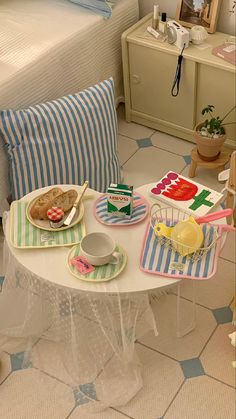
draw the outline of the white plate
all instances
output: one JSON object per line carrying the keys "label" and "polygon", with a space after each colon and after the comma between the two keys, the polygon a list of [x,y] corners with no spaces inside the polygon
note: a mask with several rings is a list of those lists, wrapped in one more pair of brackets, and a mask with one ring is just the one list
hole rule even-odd
{"label": "white plate", "polygon": [[[84,214],[84,206],[82,202],[80,204],[78,209],[77,207],[72,223],[68,226],[63,226],[59,228],[52,228],[50,225],[50,221],[48,220],[41,220],[32,218],[30,214],[30,211],[35,202],[41,194],[35,198],[31,201],[29,203],[26,209],[26,214],[27,218],[31,224],[40,229],[48,231],[62,231],[70,228],[77,224],[82,218]],[[69,214],[70,210],[66,212],[65,213],[65,217]]]}

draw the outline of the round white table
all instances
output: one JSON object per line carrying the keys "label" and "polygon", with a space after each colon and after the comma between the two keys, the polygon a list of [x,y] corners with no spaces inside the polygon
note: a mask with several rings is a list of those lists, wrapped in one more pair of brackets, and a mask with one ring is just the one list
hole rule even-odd
{"label": "round white table", "polygon": [[[69,273],[66,263],[69,248],[65,247],[41,249],[33,249],[25,250],[13,248],[10,243],[9,230],[9,217],[6,221],[5,232],[7,244],[11,252],[19,262],[22,265],[28,270],[39,277],[47,281],[52,282],[58,285],[82,291],[115,293],[118,292],[122,293],[143,292],[159,289],[167,288],[178,283],[179,280],[149,274],[144,272],[139,269],[139,260],[146,226],[150,218],[148,217],[138,224],[132,226],[120,227],[106,226],[97,221],[93,214],[94,201],[102,194],[88,189],[88,193],[94,194],[94,199],[84,200],[85,214],[84,218],[86,227],[86,232],[103,231],[111,235],[117,243],[121,245],[127,253],[128,259],[127,265],[122,273],[116,278],[109,282],[94,284],[79,280]],[[149,184],[138,188],[137,191],[145,197],[151,204],[155,202],[149,195],[149,191],[155,184]],[[25,196],[22,200],[30,201],[38,195],[39,191],[34,191]],[[64,190],[71,188],[71,185],[63,185]],[[42,188],[42,192],[46,192],[50,187]],[[79,186],[72,187],[79,190]]]}
{"label": "round white table", "polygon": [[[99,283],[86,282],[73,277],[67,266],[67,257],[71,247],[44,248],[40,249],[20,249],[12,247],[10,239],[9,212],[4,218],[5,244],[5,279],[2,293],[0,295],[0,334],[12,338],[23,339],[24,343],[26,365],[30,360],[34,364],[36,356],[38,368],[46,369],[38,360],[43,358],[37,351],[38,345],[34,344],[37,339],[48,339],[56,345],[56,351],[60,355],[72,386],[85,390],[83,396],[96,404],[100,403],[103,407],[124,405],[135,395],[142,386],[141,368],[135,353],[135,340],[151,329],[157,335],[156,322],[149,301],[149,292],[166,289],[179,284],[181,280],[145,273],[139,269],[139,262],[145,230],[149,217],[134,226],[121,227],[105,226],[97,221],[93,214],[94,202],[101,194],[91,190],[87,192],[94,195],[93,199],[84,200],[85,213],[84,217],[87,233],[95,231],[105,231],[126,250],[128,257],[127,265],[121,274],[111,281]],[[136,189],[152,203],[149,193],[153,183]],[[28,202],[40,193],[35,191],[22,198]],[[70,189],[73,185],[62,185],[63,190]],[[88,396],[87,389],[94,385],[93,391]],[[48,188],[43,188],[40,192],[46,192]],[[73,186],[78,192],[81,187]]]}

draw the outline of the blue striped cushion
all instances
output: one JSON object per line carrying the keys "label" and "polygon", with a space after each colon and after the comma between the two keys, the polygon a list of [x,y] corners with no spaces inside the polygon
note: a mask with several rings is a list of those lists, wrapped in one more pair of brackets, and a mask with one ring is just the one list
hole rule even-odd
{"label": "blue striped cushion", "polygon": [[111,1],[103,0],[70,0],[70,1],[95,12],[107,18],[111,17],[112,13],[112,7],[114,3],[115,0],[109,0]]}
{"label": "blue striped cushion", "polygon": [[82,184],[87,178],[90,187],[104,193],[111,182],[120,182],[120,171],[117,153],[117,120],[114,96],[114,86],[112,77],[92,87],[73,95],[66,96],[56,100],[33,106],[28,109],[15,111],[7,110],[0,112],[0,125],[10,158],[10,163],[12,171],[12,189],[13,199],[18,199],[33,190],[44,186],[56,184]]}

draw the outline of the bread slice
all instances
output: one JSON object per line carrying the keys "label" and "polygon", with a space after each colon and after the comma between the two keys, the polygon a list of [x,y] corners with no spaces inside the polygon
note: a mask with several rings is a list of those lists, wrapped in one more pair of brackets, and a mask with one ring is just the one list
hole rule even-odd
{"label": "bread slice", "polygon": [[60,188],[56,187],[51,189],[47,192],[39,196],[35,201],[33,205],[30,210],[30,214],[32,218],[37,219],[47,219],[47,210],[52,207],[51,202],[58,196],[63,194],[63,192]]}
{"label": "bread slice", "polygon": [[72,190],[69,190],[56,197],[55,198],[52,202],[52,207],[58,207],[62,209],[65,212],[69,211],[72,208],[75,201],[78,195],[78,194],[75,190],[71,189]]}

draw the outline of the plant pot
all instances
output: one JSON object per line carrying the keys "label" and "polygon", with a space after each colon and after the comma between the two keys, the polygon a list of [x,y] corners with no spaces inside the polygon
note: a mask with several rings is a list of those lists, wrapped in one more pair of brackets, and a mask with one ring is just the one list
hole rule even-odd
{"label": "plant pot", "polygon": [[219,156],[223,145],[226,140],[226,134],[223,135],[218,138],[210,138],[202,136],[199,131],[203,125],[204,124],[198,124],[195,129],[195,130],[194,134],[197,146],[198,153],[201,159],[205,161],[212,161],[216,160]]}

